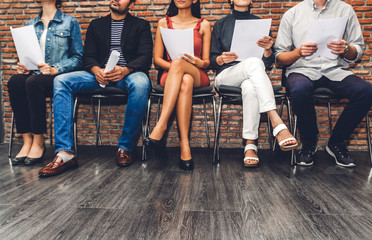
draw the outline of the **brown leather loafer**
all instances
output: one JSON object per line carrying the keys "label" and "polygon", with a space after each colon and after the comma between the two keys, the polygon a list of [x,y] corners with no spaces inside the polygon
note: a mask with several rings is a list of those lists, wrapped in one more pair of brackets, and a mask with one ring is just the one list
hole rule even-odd
{"label": "brown leather loafer", "polygon": [[64,161],[57,162],[58,156],[56,156],[52,162],[47,165],[42,169],[39,172],[39,177],[48,177],[56,175],[68,170],[74,168],[78,167],[77,157],[75,156],[70,160],[64,163],[62,162]]}
{"label": "brown leather loafer", "polygon": [[132,153],[129,152],[123,149],[119,149],[117,153],[117,160],[116,164],[120,167],[127,167],[131,165],[133,163],[132,158]]}

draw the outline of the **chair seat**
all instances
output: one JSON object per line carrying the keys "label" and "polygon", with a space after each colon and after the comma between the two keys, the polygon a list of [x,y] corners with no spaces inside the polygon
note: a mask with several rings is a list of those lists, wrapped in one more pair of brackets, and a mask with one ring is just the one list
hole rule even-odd
{"label": "chair seat", "polygon": [[[218,90],[216,91],[222,95],[241,95],[241,89],[240,87],[236,87],[225,85],[220,85]],[[282,86],[278,85],[272,85],[274,93],[275,94],[281,94],[285,95],[285,93],[286,92],[282,91]]]}
{"label": "chair seat", "polygon": [[109,98],[117,95],[118,96],[128,95],[128,92],[125,90],[120,88],[108,86],[104,88],[101,88],[101,87],[90,91],[84,92],[77,94],[80,96],[88,96],[94,98]]}
{"label": "chair seat", "polygon": [[329,88],[320,87],[315,89],[314,88],[313,95],[314,98],[327,99],[337,98],[337,94]]}
{"label": "chair seat", "polygon": [[[212,92],[213,88],[214,87],[210,85],[210,86],[194,88],[193,92],[193,96],[199,95],[203,95],[206,94],[207,96],[211,96],[215,94]],[[156,95],[159,94],[163,94],[164,92],[164,87],[163,87],[159,85],[153,85],[152,90],[153,88],[153,92],[152,93]]]}

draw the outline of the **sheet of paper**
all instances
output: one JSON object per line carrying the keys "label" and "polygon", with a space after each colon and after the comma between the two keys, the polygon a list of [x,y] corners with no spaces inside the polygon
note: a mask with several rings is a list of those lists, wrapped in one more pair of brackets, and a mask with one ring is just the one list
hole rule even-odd
{"label": "sheet of paper", "polygon": [[333,41],[337,41],[341,40],[344,34],[346,26],[347,20],[347,16],[342,17],[334,19],[324,19],[311,21],[309,25],[309,29],[306,37],[307,41],[305,42],[314,43],[318,43],[318,50],[312,55],[305,59],[311,59],[320,56],[325,57],[331,59],[337,59],[338,55],[331,53],[331,50],[327,47],[327,43]]}
{"label": "sheet of paper", "polygon": [[169,55],[172,60],[179,58],[180,58],[186,54],[191,55],[189,56],[194,56],[194,42],[193,29],[186,29],[182,30],[172,29],[168,29],[160,27],[163,42],[167,51]]}
{"label": "sheet of paper", "polygon": [[10,28],[13,39],[17,52],[17,54],[21,63],[30,70],[38,70],[37,65],[45,62],[41,50],[39,42],[37,38],[35,30],[33,25],[17,28]]}
{"label": "sheet of paper", "polygon": [[[114,50],[113,50],[110,55],[108,61],[104,70],[104,73],[108,72],[114,69],[114,68],[118,62],[120,57],[120,53],[118,51]],[[100,84],[99,83],[100,87],[105,88],[106,86],[107,85]]]}
{"label": "sheet of paper", "polygon": [[258,46],[257,41],[265,36],[269,36],[272,19],[259,19],[255,20],[236,20],[235,23],[234,31],[231,45],[230,52],[235,52],[239,57],[236,61],[241,61],[247,58],[252,57],[262,58],[264,52],[264,48]]}

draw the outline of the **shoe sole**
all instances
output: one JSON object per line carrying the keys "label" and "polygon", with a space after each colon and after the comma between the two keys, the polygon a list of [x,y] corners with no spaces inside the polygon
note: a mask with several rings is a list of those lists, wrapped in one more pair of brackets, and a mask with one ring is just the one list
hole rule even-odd
{"label": "shoe sole", "polygon": [[347,165],[339,162],[338,161],[334,153],[329,149],[328,145],[327,144],[326,149],[327,153],[332,156],[335,160],[337,165],[344,167],[349,167],[347,168],[355,167],[356,165],[355,163],[351,163]]}

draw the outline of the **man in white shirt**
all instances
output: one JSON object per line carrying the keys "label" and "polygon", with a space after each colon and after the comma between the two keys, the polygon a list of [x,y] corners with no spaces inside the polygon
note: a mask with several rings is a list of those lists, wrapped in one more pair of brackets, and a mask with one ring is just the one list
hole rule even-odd
{"label": "man in white shirt", "polygon": [[[358,61],[364,53],[364,42],[360,26],[353,8],[349,5],[339,0],[305,0],[284,13],[279,29],[275,46],[276,50],[276,61],[278,65],[287,66],[286,74],[287,78],[286,82],[293,106],[293,110],[298,118],[298,126],[302,143],[302,149],[297,154],[297,165],[308,166],[313,165],[314,157],[317,147],[317,138],[318,130],[316,120],[316,115],[312,95],[313,89],[320,87],[325,87],[334,91],[339,97],[350,99],[339,119],[326,146],[327,152],[336,159],[336,164],[345,167],[354,167],[355,163],[346,148],[345,143],[361,120],[369,110],[372,100],[372,89],[371,84],[354,75],[351,71],[346,70],[348,63]],[[333,54],[338,55],[336,59],[331,59],[320,56],[309,59],[305,57],[312,56],[317,50],[319,46],[315,43],[307,42],[307,33],[310,21],[324,19],[337,19],[346,16],[348,18],[342,40],[329,42],[327,46]]]}

